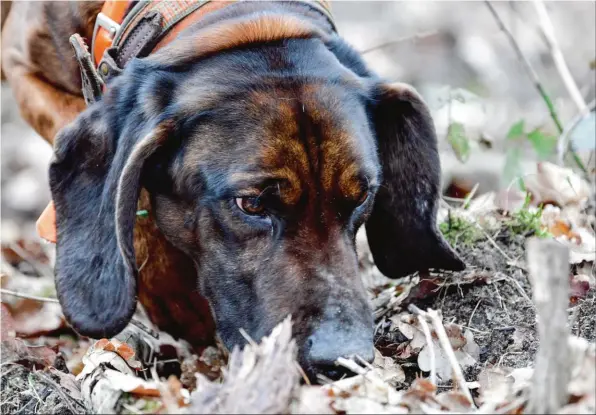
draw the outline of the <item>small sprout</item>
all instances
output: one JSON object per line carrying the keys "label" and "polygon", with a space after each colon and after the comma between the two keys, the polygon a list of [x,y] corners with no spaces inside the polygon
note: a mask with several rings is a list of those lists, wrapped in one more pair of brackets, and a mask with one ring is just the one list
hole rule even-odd
{"label": "small sprout", "polygon": [[541,220],[542,214],[542,206],[535,211],[530,211],[529,206],[531,199],[530,193],[526,193],[526,197],[522,208],[512,214],[510,218],[506,223],[507,226],[512,233],[525,236],[536,236],[540,238],[546,238],[552,236],[545,226],[543,225]]}
{"label": "small sprout", "polygon": [[139,217],[146,218],[150,215],[149,214],[147,210],[140,210],[136,212],[136,215]]}

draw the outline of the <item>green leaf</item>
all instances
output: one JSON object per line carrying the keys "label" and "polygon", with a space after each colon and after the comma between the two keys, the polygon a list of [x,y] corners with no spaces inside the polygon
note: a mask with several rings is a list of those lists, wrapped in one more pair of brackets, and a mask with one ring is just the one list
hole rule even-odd
{"label": "green leaf", "polygon": [[470,144],[465,134],[465,129],[462,123],[454,122],[450,124],[448,131],[447,139],[454,151],[456,156],[460,162],[465,163],[469,159],[470,153]]}
{"label": "green leaf", "polygon": [[136,215],[139,217],[147,218],[149,215],[147,210],[140,210],[136,212]]}
{"label": "green leaf", "polygon": [[546,159],[553,154],[557,143],[557,137],[545,134],[538,130],[534,130],[527,135],[528,139],[532,145],[539,159]]}
{"label": "green leaf", "polygon": [[516,123],[512,125],[507,135],[507,139],[512,140],[518,139],[524,135],[524,128],[525,120],[521,120]]}

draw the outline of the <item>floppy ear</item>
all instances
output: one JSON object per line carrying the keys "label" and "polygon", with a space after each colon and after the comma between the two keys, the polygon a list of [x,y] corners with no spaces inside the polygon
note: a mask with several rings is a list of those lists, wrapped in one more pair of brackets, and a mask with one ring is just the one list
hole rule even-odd
{"label": "floppy ear", "polygon": [[372,116],[377,137],[379,158],[382,165],[383,180],[376,196],[372,213],[366,224],[367,237],[375,263],[381,272],[390,278],[397,278],[419,271],[428,269],[463,270],[465,266],[441,235],[436,226],[436,217],[440,192],[440,162],[438,154],[436,135],[429,110],[421,98],[411,87],[402,84],[376,85],[374,96],[375,100]]}
{"label": "floppy ear", "polygon": [[144,162],[167,137],[169,125],[165,122],[159,125],[143,138],[121,135],[117,138],[108,125],[101,102],[89,108],[59,133],[55,140],[54,157],[50,166],[50,185],[56,210],[57,237],[55,270],[57,293],[65,315],[69,323],[81,334],[95,338],[110,337],[118,333],[128,324],[136,308],[137,272],[133,241],[133,230],[135,225],[137,204],[141,188],[140,178]]}

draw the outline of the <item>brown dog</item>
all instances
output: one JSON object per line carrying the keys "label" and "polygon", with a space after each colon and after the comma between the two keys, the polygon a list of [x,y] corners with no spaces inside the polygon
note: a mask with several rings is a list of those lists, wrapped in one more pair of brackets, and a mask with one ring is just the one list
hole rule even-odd
{"label": "brown dog", "polygon": [[[337,36],[326,14],[304,2],[238,2],[219,8],[190,25],[169,43],[132,58],[108,83],[104,97],[85,110],[79,69],[68,44],[69,35],[76,32],[90,41],[96,16],[103,5],[99,3],[14,2],[3,31],[3,67],[25,118],[48,142],[54,142],[55,155],[50,168],[50,184],[56,208],[58,229],[56,279],[59,298],[68,321],[80,333],[94,337],[115,335],[129,322],[139,299],[158,326],[199,346],[212,342],[215,326],[227,347],[245,342],[238,329],[243,328],[257,340],[290,313],[302,363],[309,374],[333,372],[333,362],[340,356],[357,354],[372,360],[373,316],[358,273],[354,234],[364,222],[375,263],[385,275],[396,278],[427,268],[459,270],[464,266],[437,231],[435,220],[439,192],[440,170],[434,127],[425,103],[409,86],[388,84],[370,72],[356,53]],[[137,217],[137,209],[149,210],[149,218]]]}

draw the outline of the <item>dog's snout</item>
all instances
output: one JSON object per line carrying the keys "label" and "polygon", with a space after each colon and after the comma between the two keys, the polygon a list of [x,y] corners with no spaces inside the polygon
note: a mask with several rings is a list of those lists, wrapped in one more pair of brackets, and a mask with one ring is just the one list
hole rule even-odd
{"label": "dog's snout", "polygon": [[369,363],[373,361],[374,355],[372,329],[365,327],[353,328],[342,327],[336,323],[323,323],[307,340],[307,346],[306,359],[311,372],[316,377],[317,373],[329,378],[335,380],[345,376],[353,376],[352,372],[345,368],[336,364],[337,359],[341,357],[346,358],[353,358],[357,360],[357,356]]}

